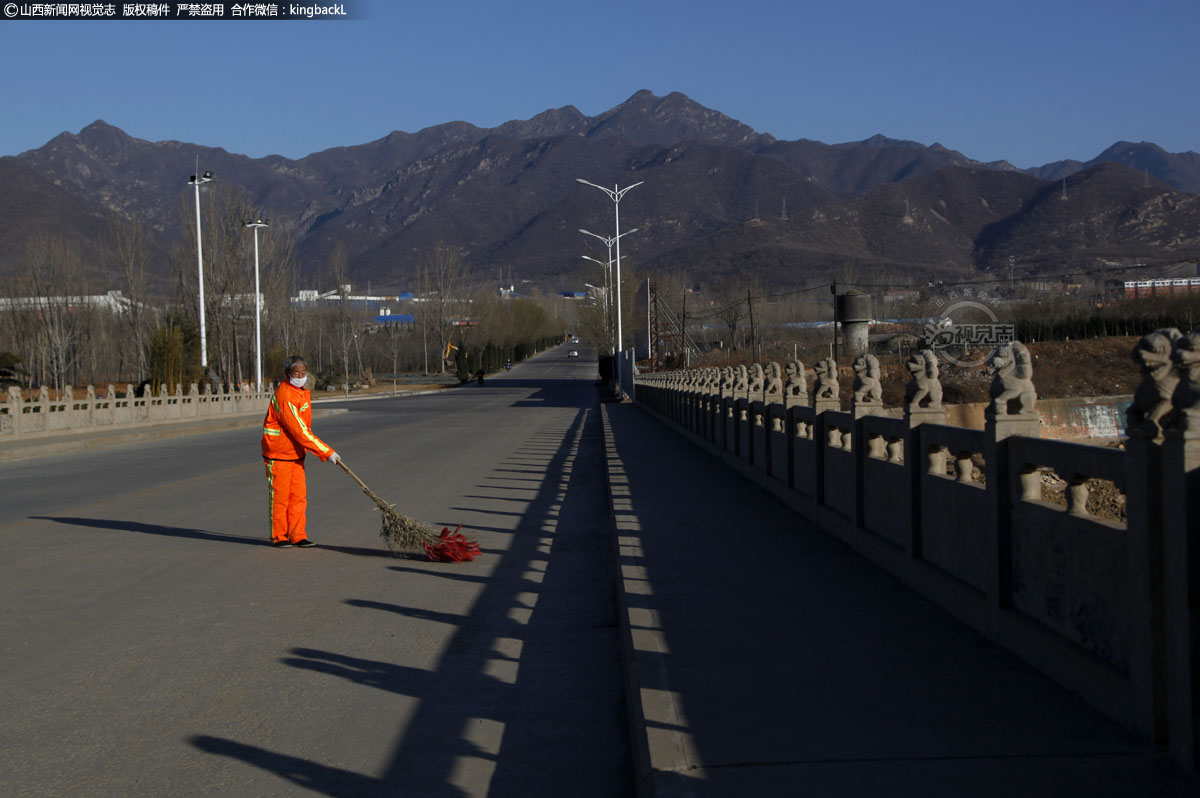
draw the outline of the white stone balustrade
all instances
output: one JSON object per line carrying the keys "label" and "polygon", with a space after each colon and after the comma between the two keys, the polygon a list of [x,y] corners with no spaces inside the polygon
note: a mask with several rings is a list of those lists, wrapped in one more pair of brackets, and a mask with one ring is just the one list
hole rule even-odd
{"label": "white stone balustrade", "polygon": [[51,400],[49,391],[43,387],[31,400],[24,400],[20,389],[8,387],[5,403],[0,404],[0,441],[32,439],[88,430],[128,429],[140,426],[166,424],[225,416],[264,414],[274,388],[268,384],[263,392],[221,390],[211,393],[207,384],[202,389],[193,382],[185,395],[182,384],[175,384],[173,392],[163,383],[155,395],[147,385],[142,396],[136,396],[133,385],[125,385],[120,393],[111,383],[100,396],[93,386],[88,386],[80,397],[70,385],[63,389],[61,397]]}
{"label": "white stone balustrade", "polygon": [[[936,371],[916,368],[904,416],[842,411],[837,397],[801,396],[802,365],[788,364],[794,390],[747,398],[736,370],[724,380],[717,372],[638,375],[637,401],[730,465],[777,495],[802,516],[893,573],[960,618],[1139,733],[1169,747],[1176,759],[1194,770],[1200,759],[1200,564],[1200,362],[1200,332],[1185,337],[1161,331],[1138,347],[1144,351],[1165,340],[1183,387],[1168,391],[1161,373],[1144,369],[1143,407],[1134,406],[1125,450],[1039,438],[1036,413],[991,413],[984,431],[946,426],[940,403],[919,398],[940,393]],[[1100,516],[1088,507],[1090,480],[1101,480],[1125,500],[1125,518]],[[1065,484],[1065,506],[1043,500],[1043,479],[1052,472]],[[1172,397],[1173,412],[1163,410],[1164,396]]]}

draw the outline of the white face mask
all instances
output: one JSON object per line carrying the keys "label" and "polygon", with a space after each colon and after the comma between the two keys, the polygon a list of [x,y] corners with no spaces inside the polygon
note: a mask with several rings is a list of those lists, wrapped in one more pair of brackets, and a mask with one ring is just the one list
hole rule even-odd
{"label": "white face mask", "polygon": [[306,384],[308,379],[307,374],[305,377],[299,378],[293,378],[289,377],[289,381],[295,388],[299,389],[303,388]]}

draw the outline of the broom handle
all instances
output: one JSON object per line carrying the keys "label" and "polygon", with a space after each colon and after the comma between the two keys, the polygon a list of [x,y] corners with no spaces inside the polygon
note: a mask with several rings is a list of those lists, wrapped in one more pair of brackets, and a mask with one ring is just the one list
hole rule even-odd
{"label": "broom handle", "polygon": [[366,484],[345,464],[344,459],[339,457],[337,465],[359,485],[366,494],[371,495],[371,492]]}
{"label": "broom handle", "polygon": [[337,464],[357,483],[365,494],[381,509],[390,510],[391,505],[372,492],[363,481],[346,466],[343,459],[339,456]]}

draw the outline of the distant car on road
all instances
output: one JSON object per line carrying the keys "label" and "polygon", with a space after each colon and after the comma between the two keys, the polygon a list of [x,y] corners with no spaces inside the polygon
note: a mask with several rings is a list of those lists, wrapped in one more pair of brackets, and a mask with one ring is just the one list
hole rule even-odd
{"label": "distant car on road", "polygon": [[573,358],[575,358],[579,356],[579,354],[577,350],[572,350],[568,352],[568,357]]}

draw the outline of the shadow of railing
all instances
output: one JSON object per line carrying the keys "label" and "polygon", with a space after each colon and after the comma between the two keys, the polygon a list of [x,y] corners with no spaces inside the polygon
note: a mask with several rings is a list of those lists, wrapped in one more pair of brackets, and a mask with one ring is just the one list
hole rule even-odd
{"label": "shadow of railing", "polygon": [[[479,595],[465,616],[351,597],[345,603],[368,612],[384,612],[454,627],[434,671],[308,648],[293,648],[282,664],[413,698],[419,702],[386,766],[377,776],[354,773],[236,741],[203,734],[190,739],[197,748],[262,768],[316,793],[331,796],[421,795],[457,796],[484,790],[496,795],[628,795],[632,780],[622,715],[611,554],[600,473],[600,423],[596,409],[577,401],[571,414],[558,413],[513,457],[541,458],[541,464],[515,470],[538,477],[510,476],[511,468],[493,468],[496,496],[482,497],[490,485],[471,487],[472,495],[490,500],[511,499],[512,482],[530,483],[524,513],[500,513],[481,507],[456,508],[513,519],[513,526],[495,528],[509,535],[509,544],[488,578],[435,571],[421,573],[481,584]],[[401,573],[419,569],[394,565],[390,570]]]}

